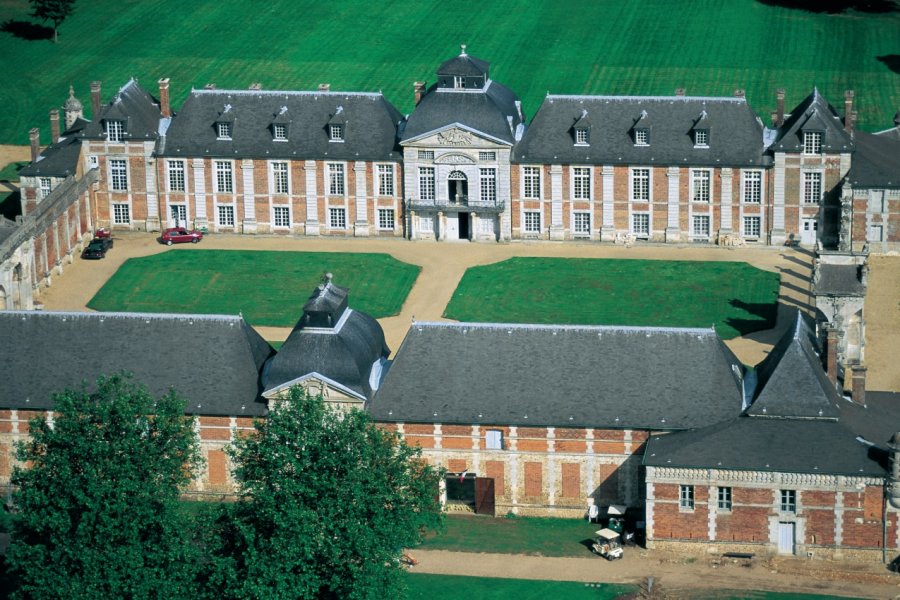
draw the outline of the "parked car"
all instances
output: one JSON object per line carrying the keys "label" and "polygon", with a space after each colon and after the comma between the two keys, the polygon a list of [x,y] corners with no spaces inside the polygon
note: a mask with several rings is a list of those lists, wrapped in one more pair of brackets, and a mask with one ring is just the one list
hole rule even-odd
{"label": "parked car", "polygon": [[111,239],[111,235],[112,235],[110,230],[106,228],[98,228],[94,234],[94,239]]}
{"label": "parked car", "polygon": [[105,258],[106,253],[113,245],[113,241],[111,237],[106,237],[104,238],[94,238],[83,251],[81,255],[81,259],[100,259]]}
{"label": "parked car", "polygon": [[196,230],[190,231],[184,228],[178,227],[174,228],[169,228],[165,230],[160,238],[160,242],[170,246],[174,243],[185,243],[189,242],[193,243],[197,243],[203,238],[203,232]]}

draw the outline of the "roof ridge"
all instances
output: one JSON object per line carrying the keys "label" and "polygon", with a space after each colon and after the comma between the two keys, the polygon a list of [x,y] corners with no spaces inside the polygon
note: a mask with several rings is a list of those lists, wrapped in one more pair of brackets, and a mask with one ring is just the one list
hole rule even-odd
{"label": "roof ridge", "polygon": [[593,331],[601,332],[608,331],[615,331],[653,333],[681,333],[693,335],[710,335],[718,337],[713,328],[687,328],[640,326],[612,325],[570,325],[503,323],[477,322],[447,322],[425,321],[412,321],[412,327],[446,328],[450,329],[459,328],[497,329],[544,330]]}
{"label": "roof ridge", "polygon": [[247,95],[258,95],[277,96],[281,95],[312,96],[320,95],[325,96],[354,96],[378,98],[384,98],[383,92],[363,92],[341,91],[305,90],[266,90],[222,89],[202,89],[193,88],[191,92],[193,94],[211,95],[222,94]]}
{"label": "roof ridge", "polygon": [[554,94],[547,94],[545,98],[552,99],[579,99],[602,100],[627,100],[632,101],[636,100],[653,101],[685,102],[690,101],[718,101],[730,103],[747,104],[746,98],[723,96],[663,96],[599,95]]}
{"label": "roof ridge", "polygon": [[0,318],[4,315],[19,316],[32,316],[36,318],[51,317],[77,317],[102,319],[107,318],[126,318],[159,320],[218,321],[237,321],[244,322],[243,316],[237,315],[170,313],[128,312],[91,312],[69,311],[48,311],[10,310],[8,311],[0,311]]}

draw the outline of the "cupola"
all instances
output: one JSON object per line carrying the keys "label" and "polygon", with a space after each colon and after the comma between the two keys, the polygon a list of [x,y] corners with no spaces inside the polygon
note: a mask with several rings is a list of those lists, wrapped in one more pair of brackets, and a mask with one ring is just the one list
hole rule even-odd
{"label": "cupola", "polygon": [[462,91],[475,89],[480,90],[484,88],[489,79],[489,63],[471,56],[467,54],[465,45],[461,45],[461,51],[459,56],[446,61],[439,67],[437,72],[438,80],[437,87],[441,89]]}

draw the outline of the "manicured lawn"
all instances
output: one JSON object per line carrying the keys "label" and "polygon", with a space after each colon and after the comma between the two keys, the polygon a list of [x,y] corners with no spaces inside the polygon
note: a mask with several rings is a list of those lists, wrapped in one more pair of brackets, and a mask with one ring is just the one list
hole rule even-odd
{"label": "manicured lawn", "polygon": [[507,579],[409,573],[407,577],[408,599],[455,600],[462,598],[469,600],[506,600],[512,598],[519,600],[543,600],[553,598],[572,600],[611,600],[627,593],[635,591],[636,587],[610,584]]}
{"label": "manicured lawn", "polygon": [[89,308],[100,311],[176,313],[241,314],[254,326],[293,326],[302,314],[302,307],[326,271],[334,274],[334,284],[350,288],[350,306],[378,318],[398,314],[421,268],[400,262],[385,254],[206,250],[192,246],[172,250],[153,256],[128,260],[88,303]]}
{"label": "manicured lawn", "polygon": [[466,271],[443,316],[461,321],[690,327],[708,327],[714,324],[718,333],[725,339],[774,326],[777,306],[779,275],[736,262],[702,262],[680,261],[530,258],[513,258],[500,263],[472,268]]}
{"label": "manicured lawn", "polygon": [[26,162],[10,162],[0,170],[0,181],[18,181],[19,177],[18,172],[30,163]]}
{"label": "manicured lawn", "polygon": [[172,100],[176,109],[191,89],[214,81],[220,88],[245,88],[258,81],[267,89],[315,89],[318,83],[330,82],[333,90],[382,91],[405,114],[413,107],[413,80],[434,82],[436,68],[466,43],[471,54],[492,62],[492,76],[520,94],[527,115],[533,115],[545,93],[673,95],[675,88],[684,87],[691,96],[731,95],[736,88],[745,89],[751,105],[768,121],[778,87],[786,88],[788,109],[809,93],[814,85],[839,107],[844,89],[856,89],[860,127],[871,131],[890,127],[900,89],[897,38],[900,14],[816,14],[751,0],[699,0],[674,9],[670,0],[537,0],[524,4],[510,0],[488,2],[427,0],[314,2],[310,0],[274,0],[260,4],[236,0],[186,3],[175,0],[94,0],[76,3],[75,13],[62,24],[58,45],[30,19],[28,0],[0,1],[0,61],[5,81],[0,93],[4,116],[0,124],[0,143],[28,144],[28,128],[40,126],[45,144],[49,139],[48,109],[62,105],[71,83],[90,117],[89,82],[102,79],[104,101],[133,75],[154,94],[158,78],[170,76]]}

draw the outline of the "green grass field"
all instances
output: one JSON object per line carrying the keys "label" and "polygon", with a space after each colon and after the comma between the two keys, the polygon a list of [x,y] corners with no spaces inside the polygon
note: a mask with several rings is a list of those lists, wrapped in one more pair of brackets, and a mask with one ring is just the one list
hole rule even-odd
{"label": "green grass field", "polygon": [[491,2],[423,0],[315,2],[308,0],[249,3],[238,0],[198,0],[187,4],[173,0],[94,0],[76,3],[76,12],[62,24],[58,45],[34,31],[26,0],[0,0],[0,66],[5,77],[0,96],[5,115],[0,124],[0,143],[28,144],[28,128],[40,126],[45,143],[49,139],[47,111],[65,101],[69,84],[88,108],[90,81],[103,80],[105,101],[132,75],[154,94],[159,77],[171,77],[173,106],[178,107],[191,89],[213,81],[220,87],[245,88],[258,81],[267,89],[314,89],[319,82],[330,82],[333,90],[382,91],[404,113],[413,106],[412,81],[434,81],[436,67],[466,43],[471,54],[492,62],[492,76],[518,93],[530,118],[546,93],[671,95],[677,87],[685,87],[690,95],[729,95],[737,88],[745,88],[751,105],[764,116],[774,108],[776,88],[786,87],[788,108],[801,100],[816,85],[839,108],[845,88],[856,89],[860,128],[874,130],[890,127],[900,99],[899,50],[900,13],[827,15],[766,5],[754,0],[696,0],[673,5],[670,0],[536,0],[526,4],[509,0]]}
{"label": "green grass field", "polygon": [[461,321],[689,327],[708,327],[714,324],[719,335],[726,339],[775,326],[780,275],[735,262],[714,262],[531,258],[513,258],[496,264],[471,268],[467,270],[444,313],[445,317]]}
{"label": "green grass field", "polygon": [[423,599],[432,600],[456,600],[460,598],[471,600],[506,600],[512,598],[519,600],[544,600],[554,598],[570,600],[612,600],[624,594],[635,591],[637,587],[611,584],[591,584],[571,582],[507,579],[410,573],[407,577],[408,593],[407,597],[411,600]]}
{"label": "green grass field", "polygon": [[127,260],[88,304],[89,308],[100,311],[117,311],[171,313],[242,314],[249,323],[258,326],[293,326],[302,314],[302,307],[326,271],[334,274],[334,284],[350,288],[350,306],[378,318],[398,314],[420,270],[419,267],[400,262],[386,254],[205,250],[193,246],[148,257]]}

